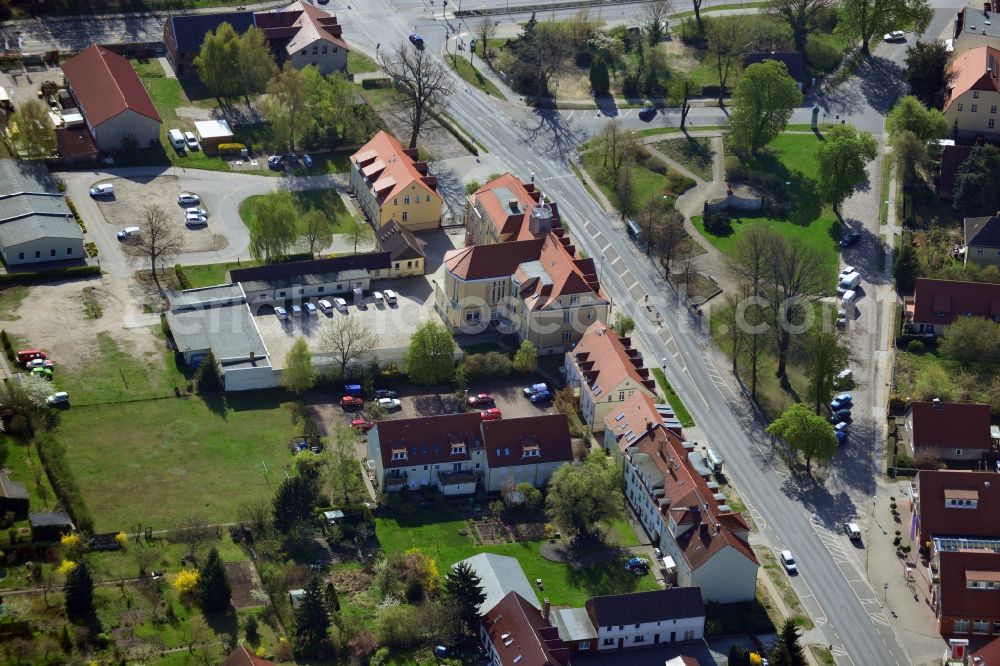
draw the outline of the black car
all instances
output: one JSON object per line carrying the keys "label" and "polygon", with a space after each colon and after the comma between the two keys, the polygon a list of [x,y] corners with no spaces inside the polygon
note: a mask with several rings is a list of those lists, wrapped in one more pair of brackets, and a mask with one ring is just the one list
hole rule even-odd
{"label": "black car", "polygon": [[828,422],[835,424],[842,422],[846,422],[848,423],[852,422],[851,409],[842,409],[835,412],[828,418]]}
{"label": "black car", "polygon": [[268,158],[268,165],[269,169],[274,170],[280,170],[284,167],[284,162],[283,158],[279,155],[273,155]]}
{"label": "black car", "polygon": [[390,390],[385,389],[375,390],[375,398],[378,399],[388,398],[389,399],[394,399],[398,398],[397,392]]}
{"label": "black car", "polygon": [[842,236],[838,243],[840,247],[845,248],[850,246],[857,242],[861,239],[861,234],[858,232],[850,232],[843,236]]}
{"label": "black car", "polygon": [[409,34],[409,40],[413,45],[419,49],[424,49],[424,40],[420,35],[416,33]]}
{"label": "black car", "polygon": [[645,121],[654,118],[657,112],[657,106],[650,104],[648,104],[640,110],[638,115],[640,119]]}

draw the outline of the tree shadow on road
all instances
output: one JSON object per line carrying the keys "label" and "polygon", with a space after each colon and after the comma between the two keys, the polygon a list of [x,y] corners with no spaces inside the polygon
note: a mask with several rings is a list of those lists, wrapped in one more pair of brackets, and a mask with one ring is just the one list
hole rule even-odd
{"label": "tree shadow on road", "polygon": [[586,137],[586,133],[581,130],[571,128],[558,109],[550,109],[536,108],[531,111],[537,119],[537,125],[533,127],[525,127],[527,134],[526,143],[530,143],[547,157],[562,162],[567,161],[575,152],[578,146]]}
{"label": "tree shadow on road", "polygon": [[819,104],[824,113],[823,122],[839,121],[838,116],[860,112],[865,104],[884,115],[905,91],[906,85],[902,78],[903,73],[898,64],[881,57],[876,56],[868,59],[862,59],[855,69],[854,75],[840,86],[832,93],[819,100]]}

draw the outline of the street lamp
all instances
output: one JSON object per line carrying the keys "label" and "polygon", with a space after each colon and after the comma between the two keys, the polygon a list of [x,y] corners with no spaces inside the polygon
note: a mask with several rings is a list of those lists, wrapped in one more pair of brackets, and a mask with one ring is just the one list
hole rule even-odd
{"label": "street lamp", "polygon": [[889,586],[887,582],[886,581],[883,585],[884,593],[884,597],[883,599],[884,605],[887,605],[887,591]]}

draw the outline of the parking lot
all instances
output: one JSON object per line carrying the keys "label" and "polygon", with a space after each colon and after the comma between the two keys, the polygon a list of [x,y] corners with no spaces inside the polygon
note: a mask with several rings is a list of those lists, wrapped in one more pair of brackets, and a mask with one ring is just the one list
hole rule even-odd
{"label": "parking lot", "polygon": [[[216,232],[212,217],[213,212],[203,200],[201,204],[179,205],[177,199],[182,190],[179,180],[176,176],[164,175],[155,177],[107,178],[93,183],[111,183],[114,187],[114,196],[96,198],[98,207],[106,223],[118,230],[131,226],[137,226],[141,223],[143,207],[152,205],[159,206],[165,213],[168,221],[184,240],[184,252],[219,251],[228,245],[227,237]],[[188,228],[185,224],[184,209],[188,207],[200,207],[208,210],[209,220],[206,226]]]}

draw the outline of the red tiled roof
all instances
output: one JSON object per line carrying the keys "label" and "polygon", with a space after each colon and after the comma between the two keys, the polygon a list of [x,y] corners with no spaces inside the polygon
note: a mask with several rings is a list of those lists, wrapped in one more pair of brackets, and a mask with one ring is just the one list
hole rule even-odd
{"label": "red tiled roof", "polygon": [[603,300],[604,296],[599,283],[595,265],[592,258],[581,259],[575,257],[575,247],[569,243],[568,239],[548,234],[544,239],[538,261],[548,277],[548,282],[528,275],[522,270],[518,270],[518,276],[523,283],[520,294],[526,306],[532,310],[541,310],[554,307],[561,307],[558,301],[560,297],[568,295],[593,294]]}
{"label": "red tiled roof", "polygon": [[[918,475],[919,495],[919,519],[921,538],[928,539],[935,536],[972,537],[1000,537],[1000,483],[996,474],[985,472],[939,470],[921,470]],[[948,491],[975,491],[978,497],[976,508],[958,507],[950,508],[945,506],[945,496]]]}
{"label": "red tiled roof", "polygon": [[605,395],[619,388],[624,381],[630,379],[653,395],[655,390],[655,380],[649,378],[649,370],[641,366],[641,359],[631,351],[629,341],[620,339],[614,329],[608,328],[604,322],[597,321],[589,326],[574,349],[569,354],[583,375],[584,390],[594,394],[594,386]]}
{"label": "red tiled roof", "polygon": [[912,443],[915,450],[927,447],[947,448],[986,449],[991,448],[990,424],[990,409],[988,405],[975,403],[913,402],[910,407],[912,422]]}
{"label": "red tiled roof", "polygon": [[299,0],[284,8],[266,12],[260,12],[255,15],[256,26],[263,31],[268,40],[291,39],[285,47],[286,51],[291,54],[308,46],[318,39],[324,39],[346,50],[349,46],[342,40],[342,28],[335,17],[305,2]]}
{"label": "red tiled roof", "polygon": [[232,652],[222,664],[222,666],[275,666],[275,662],[270,661],[256,656],[247,648],[241,644]]}
{"label": "red tiled roof", "polygon": [[[665,424],[656,409],[655,400],[646,393],[641,391],[637,391],[627,398],[620,407],[613,410],[605,417],[605,426],[616,438],[620,451],[624,452],[627,448],[656,428],[665,428]],[[674,433],[683,440],[681,431]],[[629,432],[633,433],[633,438],[628,438]]]}
{"label": "red tiled roof", "polygon": [[939,615],[972,620],[981,619],[1000,619],[1000,589],[972,589],[968,587],[968,580],[982,580],[992,574],[1000,574],[1000,554],[989,551],[947,551],[939,553],[940,563],[940,606]]}
{"label": "red tiled roof", "polygon": [[[415,161],[415,153],[404,148],[394,136],[383,130],[379,132],[368,142],[352,155],[350,159],[362,172],[370,183],[383,181],[392,183],[384,191],[378,190],[380,202],[390,198],[401,192],[416,181],[425,191],[440,199],[440,195],[436,191],[436,178],[427,174],[426,163]],[[379,160],[384,164],[380,169],[375,165]],[[369,166],[376,166],[369,170]]]}
{"label": "red tiled roof", "polygon": [[[385,420],[378,423],[374,431],[377,435],[380,447],[383,469],[455,462],[471,461],[470,449],[482,447],[480,428],[481,418],[479,412],[470,412],[417,418]],[[406,450],[407,460],[391,461],[393,449]],[[463,453],[452,453],[452,443],[465,445]]]}
{"label": "red tiled roof", "polygon": [[451,250],[445,253],[444,262],[448,270],[459,279],[470,280],[511,276],[521,263],[538,259],[543,239],[537,239],[500,244],[480,245]]}
{"label": "red tiled roof", "polygon": [[139,114],[162,122],[149,95],[131,64],[124,58],[100,46],[93,45],[65,62],[62,67],[65,77],[81,107],[83,113],[91,125],[95,127],[129,109]]}
{"label": "red tiled roof", "polygon": [[[541,196],[532,183],[523,183],[511,173],[507,172],[487,183],[467,198],[470,204],[482,210],[497,229],[500,236],[509,236],[509,240],[526,240],[540,237],[545,234],[533,234],[530,227],[531,208],[541,201]],[[559,237],[563,234],[557,203],[549,202],[547,204],[552,213],[552,228]]]}
{"label": "red tiled roof", "polygon": [[968,664],[972,666],[1000,666],[1000,638],[996,638],[975,652],[970,655]]}
{"label": "red tiled roof", "polygon": [[569,664],[569,650],[559,637],[557,628],[544,618],[539,610],[515,592],[510,592],[482,618],[482,623],[487,632],[502,666],[553,666]]}
{"label": "red tiled roof", "polygon": [[[522,418],[482,422],[482,434],[488,462],[491,469],[554,462],[570,462],[573,458],[571,441],[566,414],[553,414]],[[530,449],[538,449],[538,455],[524,455]]]}
{"label": "red tiled roof", "polygon": [[949,74],[953,77],[951,85],[946,92],[944,107],[945,112],[956,99],[969,90],[1000,92],[1000,67],[1000,51],[987,46],[981,46],[967,51],[958,56],[949,67]]}
{"label": "red tiled roof", "polygon": [[913,322],[919,324],[948,325],[961,316],[1000,317],[1000,284],[918,278],[915,284]]}

